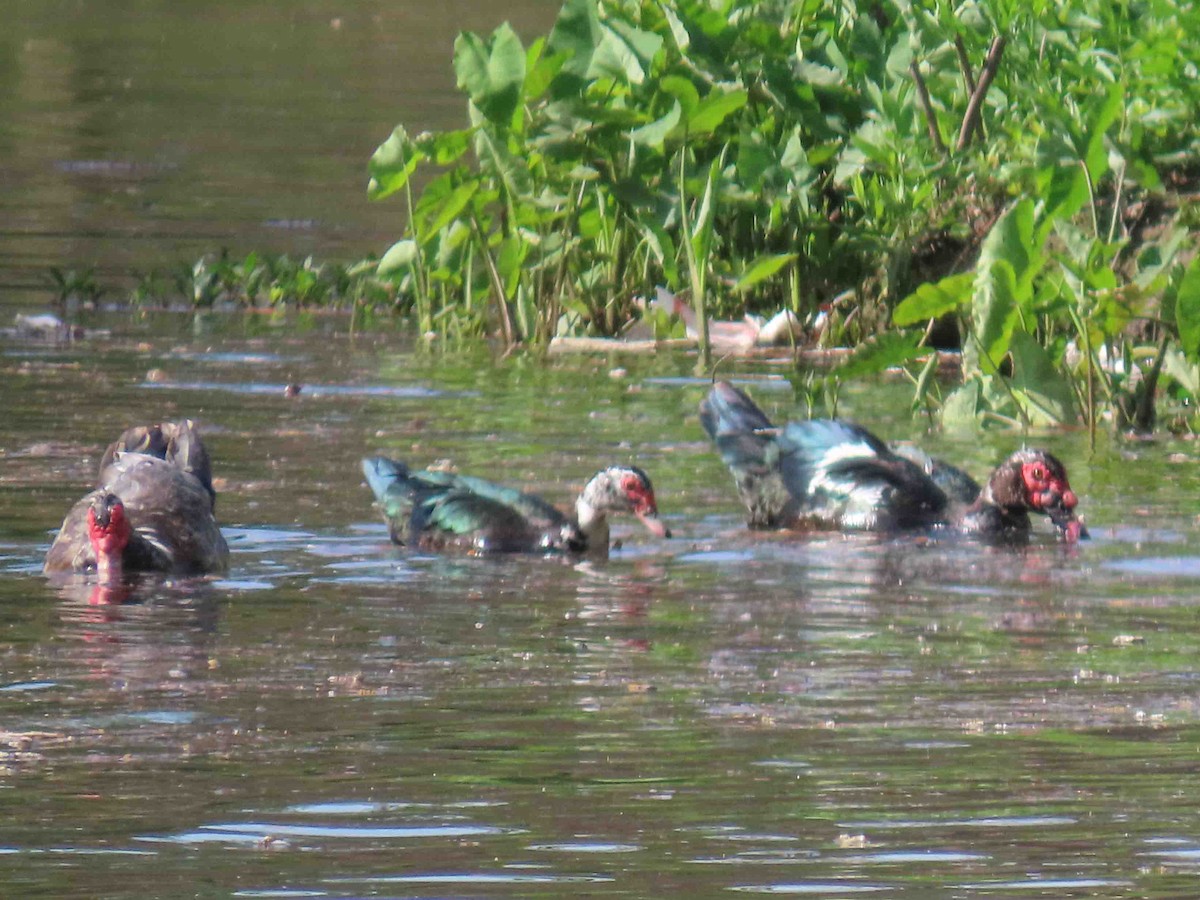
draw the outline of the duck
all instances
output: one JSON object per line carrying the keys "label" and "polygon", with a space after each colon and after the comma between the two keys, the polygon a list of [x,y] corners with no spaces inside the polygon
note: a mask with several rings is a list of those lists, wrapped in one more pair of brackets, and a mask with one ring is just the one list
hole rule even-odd
{"label": "duck", "polygon": [[187,576],[226,572],[229,550],[214,515],[216,495],[211,477],[211,461],[192,419],[128,428],[103,454],[96,488],[75,503],[68,512],[45,558],[44,572],[49,575],[61,573],[95,573],[101,584],[116,584],[129,573],[148,572]]}
{"label": "duck", "polygon": [[632,512],[655,537],[666,538],[671,534],[659,517],[653,487],[647,473],[633,466],[614,465],[601,470],[588,481],[576,501],[572,518],[539,496],[441,467],[414,470],[401,461],[376,455],[362,460],[362,470],[388,525],[391,539],[397,544],[437,551],[458,551],[473,554],[510,553],[543,553],[608,555],[610,534],[608,513]]}
{"label": "duck", "polygon": [[960,469],[912,447],[892,448],[861,425],[842,420],[818,419],[776,427],[745,392],[726,381],[715,382],[700,406],[700,422],[732,473],[751,528],[885,532],[940,530],[987,538],[1025,538],[1031,533],[1030,512],[1047,516],[1061,538],[1069,543],[1087,537],[1086,527],[1076,513],[1078,502],[1062,462],[1044,449],[1019,449],[995,468],[983,487]]}

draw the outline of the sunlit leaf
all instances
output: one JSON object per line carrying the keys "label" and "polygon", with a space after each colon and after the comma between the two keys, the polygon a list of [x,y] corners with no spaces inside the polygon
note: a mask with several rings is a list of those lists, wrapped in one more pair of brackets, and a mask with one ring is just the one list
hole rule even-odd
{"label": "sunlit leaf", "polygon": [[1085,161],[1093,182],[1097,182],[1108,170],[1108,157],[1105,145],[1105,137],[1109,129],[1118,119],[1123,109],[1125,88],[1119,81],[1110,85],[1103,97],[1094,98],[1088,109],[1086,154]]}
{"label": "sunlit leaf", "polygon": [[975,273],[966,272],[948,276],[936,283],[926,283],[900,302],[893,311],[893,324],[903,327],[927,321],[956,311],[963,307],[970,301]]}
{"label": "sunlit leaf", "polygon": [[537,38],[526,51],[525,102],[529,103],[540,99],[547,90],[555,77],[561,70],[568,56],[565,52],[551,53],[546,51],[546,38]]}
{"label": "sunlit leaf", "polygon": [[709,134],[721,125],[727,117],[745,106],[748,100],[748,93],[744,90],[739,89],[730,91],[714,90],[702,99],[695,110],[686,120],[686,128],[689,136],[700,136]]}
{"label": "sunlit leaf", "polygon": [[370,159],[368,169],[371,178],[368,187],[368,196],[372,199],[382,199],[400,190],[407,184],[410,177],[425,156],[408,136],[403,126],[398,126],[384,143],[379,146]]}
{"label": "sunlit leaf", "polygon": [[525,76],[525,52],[520,40],[509,24],[505,23],[497,28],[489,41],[485,42],[472,32],[462,32],[456,40],[454,48],[454,66],[459,86],[466,90],[471,100],[490,122],[507,129],[520,102]]}
{"label": "sunlit leaf", "polygon": [[1074,400],[1071,388],[1058,370],[1047,352],[1033,336],[1023,331],[1018,331],[1013,336],[1010,344],[1013,364],[1011,387],[1031,423],[1037,425],[1055,425],[1074,420]]}
{"label": "sunlit leaf", "polygon": [[435,133],[425,132],[415,138],[414,142],[418,149],[438,165],[445,166],[457,161],[469,148],[474,129],[463,129]]}
{"label": "sunlit leaf", "polygon": [[676,98],[680,105],[685,118],[691,118],[700,103],[699,94],[694,84],[689,80],[680,76],[673,75],[662,78],[658,86],[660,90]]}
{"label": "sunlit leaf", "polygon": [[958,388],[946,398],[941,410],[941,422],[945,428],[974,428],[978,426],[982,414],[981,403],[981,383],[976,379],[971,379]]}
{"label": "sunlit leaf", "polygon": [[460,185],[452,190],[437,208],[430,221],[422,228],[418,229],[418,237],[422,244],[437,234],[440,230],[459,216],[479,189],[479,182],[473,179]]}
{"label": "sunlit leaf", "polygon": [[1200,359],[1200,256],[1196,256],[1189,264],[1180,283],[1176,297],[1175,310],[1175,319],[1179,334],[1181,347],[1188,360],[1194,362]]}
{"label": "sunlit leaf", "polygon": [[630,139],[636,144],[657,148],[662,146],[665,139],[680,121],[682,111],[680,103],[676,100],[672,102],[670,110],[660,118],[630,132]]}
{"label": "sunlit leaf", "polygon": [[743,292],[770,278],[799,257],[795,252],[786,254],[776,254],[760,256],[751,263],[734,286],[734,292]]}
{"label": "sunlit leaf", "polygon": [[977,274],[972,302],[970,339],[964,352],[964,364],[968,369],[990,374],[995,373],[1009,348],[1009,343],[1018,318],[1018,310],[1015,298],[1016,281],[1012,266],[1005,260],[994,260],[987,269]]}
{"label": "sunlit leaf", "polygon": [[514,198],[528,198],[533,189],[531,179],[526,161],[510,152],[505,144],[498,140],[485,129],[476,133],[475,150],[482,170],[495,176],[504,186],[509,195]]}
{"label": "sunlit leaf", "polygon": [[564,59],[559,78],[555,78],[554,85],[559,96],[580,91],[587,78],[594,50],[600,39],[600,24],[595,0],[565,0],[547,41],[547,47],[553,54],[561,54]]}
{"label": "sunlit leaf", "polygon": [[853,378],[879,373],[911,361],[928,352],[928,349],[920,346],[921,336],[913,333],[889,332],[878,336],[861,344],[847,360],[833,370],[832,375],[843,378]]}
{"label": "sunlit leaf", "polygon": [[642,30],[622,21],[613,19],[600,22],[597,42],[591,55],[590,65],[586,73],[589,78],[611,77],[630,84],[639,85],[645,81],[647,71],[654,57],[662,47],[663,39],[654,33]]}
{"label": "sunlit leaf", "polygon": [[418,245],[414,240],[406,239],[393,244],[385,253],[378,263],[377,273],[382,276],[391,275],[410,266],[418,258]]}
{"label": "sunlit leaf", "polygon": [[1087,202],[1090,197],[1086,174],[1081,166],[1075,162],[1064,165],[1057,165],[1048,171],[1048,185],[1044,192],[1044,213],[1040,232],[1043,237],[1049,230],[1056,219],[1065,219],[1075,215]]}

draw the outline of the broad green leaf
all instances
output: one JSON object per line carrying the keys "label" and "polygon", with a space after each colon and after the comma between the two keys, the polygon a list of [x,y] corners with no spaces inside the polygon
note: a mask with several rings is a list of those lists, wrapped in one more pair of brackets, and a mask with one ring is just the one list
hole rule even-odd
{"label": "broad green leaf", "polygon": [[805,60],[799,60],[795,66],[797,80],[809,84],[824,87],[832,87],[841,84],[844,79],[843,73],[836,69],[824,66]]}
{"label": "broad green leaf", "polygon": [[980,274],[985,273],[994,261],[1001,260],[1008,264],[1014,276],[1013,299],[1021,305],[1028,303],[1032,295],[1031,287],[1033,279],[1044,264],[1039,241],[1035,229],[1035,210],[1033,201],[1027,198],[1013,205],[998,219],[981,246],[978,267]]}
{"label": "broad green leaf", "polygon": [[372,156],[368,165],[368,170],[371,177],[368,187],[368,196],[374,200],[382,199],[403,188],[419,164],[425,157],[409,137],[403,126],[398,126],[384,143],[379,146]]}
{"label": "broad green leaf", "polygon": [[723,91],[715,89],[702,99],[692,115],[686,121],[686,129],[689,136],[700,136],[710,134],[724,122],[727,117],[745,106],[748,100],[748,93],[744,90]]}
{"label": "broad green leaf", "polygon": [[776,162],[775,151],[760,132],[749,127],[743,127],[737,148],[737,153],[735,162],[737,177],[741,185],[751,191],[761,190],[766,173],[774,169]]}
{"label": "broad green leaf", "polygon": [[967,305],[970,300],[975,276],[971,271],[948,276],[935,283],[925,283],[898,304],[893,311],[893,323],[900,327],[916,324],[954,312]]}
{"label": "broad green leaf", "polygon": [[417,136],[414,142],[421,152],[438,165],[443,166],[449,165],[461,158],[469,147],[474,128],[432,133],[425,132]]}
{"label": "broad green leaf", "polygon": [[1189,362],[1200,361],[1200,256],[1196,256],[1189,264],[1180,283],[1176,297],[1175,318],[1179,334],[1181,348]]}
{"label": "broad green leaf", "polygon": [[526,69],[525,52],[520,40],[509,24],[505,23],[498,27],[486,43],[473,33],[463,31],[456,40],[454,48],[454,65],[459,87],[466,90],[471,100],[489,121],[502,128],[510,127],[515,110],[521,101]]}
{"label": "broad green leaf", "polygon": [[425,243],[438,234],[441,229],[459,216],[479,189],[480,185],[477,180],[472,179],[453,189],[444,199],[429,222],[422,228],[417,228],[417,236],[421,243]]}
{"label": "broad green leaf", "polygon": [[673,75],[662,78],[658,85],[659,90],[676,98],[682,109],[685,119],[690,119],[699,105],[700,101],[697,89],[691,81],[680,76]]}
{"label": "broad green leaf", "polygon": [[497,267],[504,285],[505,294],[508,299],[512,299],[516,293],[525,262],[531,248],[528,242],[521,239],[519,235],[513,233],[501,243],[497,257]]}
{"label": "broad green leaf", "polygon": [[405,269],[417,259],[418,253],[418,246],[414,240],[406,239],[393,244],[385,253],[377,265],[377,273],[381,276],[387,276]]}
{"label": "broad green leaf", "polygon": [[1190,394],[1193,399],[1200,399],[1200,366],[1196,362],[1187,360],[1179,351],[1172,349],[1167,351],[1164,363],[1164,372]]}
{"label": "broad green leaf", "polygon": [[657,120],[635,129],[630,132],[630,139],[636,144],[650,147],[661,148],[667,136],[679,123],[682,114],[681,105],[676,99],[667,113]]}
{"label": "broad green leaf", "polygon": [[798,257],[796,253],[760,256],[749,265],[741,277],[734,286],[734,292],[743,292],[771,277]]}
{"label": "broad green leaf", "polygon": [[1037,425],[1056,425],[1074,420],[1074,398],[1069,384],[1055,366],[1049,355],[1033,336],[1023,331],[1018,331],[1012,336],[1011,347],[1013,370],[1011,385],[1014,394],[1025,408],[1026,415],[1031,423]]}
{"label": "broad green leaf", "polygon": [[1105,137],[1109,129],[1118,119],[1124,107],[1125,86],[1119,82],[1112,83],[1103,97],[1095,98],[1088,108],[1086,164],[1093,182],[1097,182],[1108,172],[1108,158],[1105,146]]}
{"label": "broad green leaf", "polygon": [[879,373],[891,368],[902,365],[928,352],[927,348],[919,346],[921,335],[899,332],[888,332],[862,343],[847,360],[832,371],[831,375],[845,379]]}
{"label": "broad green leaf", "polygon": [[546,38],[537,38],[526,51],[525,103],[530,103],[539,100],[548,89],[555,76],[560,72],[567,58],[565,52],[551,53],[545,52]]}
{"label": "broad green leaf", "polygon": [[581,90],[587,78],[593,54],[600,40],[600,23],[595,0],[566,0],[561,9],[547,41],[547,46],[551,53],[563,55],[564,61],[559,78],[555,78],[556,95],[561,97]]}
{"label": "broad green leaf", "polygon": [[973,378],[954,391],[944,402],[941,411],[941,421],[943,426],[949,429],[962,428],[977,428],[981,419],[981,383]]}
{"label": "broad green leaf", "polygon": [[512,198],[527,199],[533,190],[531,177],[525,159],[514,155],[502,141],[495,138],[489,131],[482,129],[476,133],[475,150],[481,170],[494,176],[503,186]]}
{"label": "broad green leaf", "polygon": [[1018,310],[1015,298],[1016,282],[1012,267],[1006,260],[997,259],[987,269],[977,273],[971,313],[971,334],[964,355],[964,364],[968,370],[994,375],[1007,351],[1018,317]]}
{"label": "broad green leaf", "polygon": [[1039,237],[1043,240],[1057,219],[1069,219],[1082,209],[1089,199],[1089,192],[1086,173],[1079,164],[1055,165],[1052,170],[1048,170],[1048,187],[1043,191],[1044,201],[1044,210],[1039,230]]}
{"label": "broad green leaf", "polygon": [[691,43],[689,34],[686,27],[675,10],[668,4],[664,3],[659,5],[659,9],[666,20],[672,39],[681,55],[685,55]]}
{"label": "broad green leaf", "polygon": [[662,266],[664,278],[669,285],[676,285],[680,283],[678,264],[675,245],[671,236],[661,222],[646,218],[638,221],[642,232],[643,238],[658,263]]}
{"label": "broad green leaf", "polygon": [[659,36],[615,19],[599,22],[599,39],[594,49],[586,75],[590,78],[610,77],[617,81],[640,86],[645,80],[647,71],[654,57],[662,47],[663,40]]}

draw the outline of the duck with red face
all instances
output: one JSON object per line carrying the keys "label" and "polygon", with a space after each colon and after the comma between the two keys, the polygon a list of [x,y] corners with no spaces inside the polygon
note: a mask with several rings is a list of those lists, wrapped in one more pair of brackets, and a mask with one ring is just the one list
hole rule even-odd
{"label": "duck with red face", "polygon": [[44,569],[47,574],[95,572],[102,584],[117,584],[129,572],[156,572],[173,575],[198,575],[226,571],[229,550],[212,513],[215,500],[208,455],[191,420],[130,428],[104,454],[97,487],[77,502],[68,512],[46,558]]}
{"label": "duck with red face", "polygon": [[633,513],[655,537],[671,536],[659,518],[654,491],[647,473],[633,466],[611,466],[591,477],[576,501],[574,517],[565,514],[540,497],[476,477],[436,468],[415,470],[398,461],[379,456],[363,460],[363,471],[388,524],[391,537],[396,543],[436,550],[457,550],[470,553],[515,552],[608,554],[610,533],[608,519],[610,513]]}
{"label": "duck with red face", "polygon": [[1070,487],[1064,465],[1045,450],[1020,450],[995,469],[982,489],[968,474],[942,461],[906,448],[893,448],[859,425],[837,420],[813,420],[776,427],[743,391],[725,382],[716,382],[701,406],[699,419],[732,472],[752,528],[866,531],[949,530],[990,538],[1025,537],[1031,530],[1030,512],[1047,516],[1065,541],[1074,542],[1088,535],[1075,511],[1079,501]]}
{"label": "duck with red face", "polygon": [[103,582],[115,582],[121,579],[123,572],[123,553],[130,540],[131,530],[124,506],[116,494],[102,493],[94,498],[87,513],[87,523],[88,537],[95,556],[98,579]]}

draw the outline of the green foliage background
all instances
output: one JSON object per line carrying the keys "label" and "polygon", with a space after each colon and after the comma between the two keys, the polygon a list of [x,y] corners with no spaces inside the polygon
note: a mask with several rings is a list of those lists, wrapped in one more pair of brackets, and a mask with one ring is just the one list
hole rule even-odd
{"label": "green foliage background", "polygon": [[[506,25],[485,37],[463,33],[455,47],[454,68],[468,102],[468,125],[459,131],[412,136],[399,126],[370,161],[372,196],[404,195],[408,217],[405,232],[378,267],[428,331],[452,316],[459,330],[483,331],[494,318],[507,341],[547,339],[557,333],[615,334],[635,316],[634,299],[660,284],[690,295],[701,320],[789,308],[805,319],[825,310],[825,341],[865,343],[846,372],[862,373],[922,356],[931,319],[959,325],[965,384],[942,398],[935,379],[914,377],[916,406],[931,406],[955,421],[1049,423],[1101,417],[1150,424],[1143,395],[1155,396],[1164,373],[1181,394],[1194,395],[1200,340],[1200,292],[1185,274],[1193,209],[1180,197],[1195,179],[1200,13],[1187,4],[1110,2],[950,4],[656,0],[567,0],[550,34],[526,44]],[[430,172],[419,192],[412,180],[420,168]],[[870,340],[891,328],[901,332],[877,345]]]}

